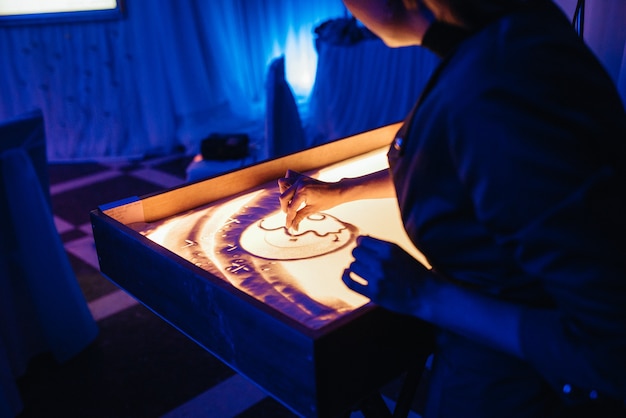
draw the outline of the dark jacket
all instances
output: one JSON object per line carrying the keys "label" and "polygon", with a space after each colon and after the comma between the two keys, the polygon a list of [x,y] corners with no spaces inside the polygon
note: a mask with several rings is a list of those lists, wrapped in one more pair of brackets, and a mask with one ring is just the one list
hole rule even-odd
{"label": "dark jacket", "polygon": [[[450,334],[440,333],[440,356],[446,360],[448,377],[434,380],[454,386],[456,374],[466,385],[448,391],[450,405],[464,386],[476,400],[462,406],[466,418],[474,402],[477,416],[517,416],[510,412],[518,409],[520,416],[555,416],[562,405],[610,403],[620,408],[626,396],[626,174],[626,115],[615,85],[591,51],[584,45],[560,10],[549,1],[538,0],[468,35],[437,26],[424,38],[450,35],[447,42],[433,42],[445,56],[389,153],[403,221],[411,239],[443,276],[491,295],[532,308],[526,311],[520,328],[525,361],[521,361]],[[505,398],[490,410],[493,397]],[[470,364],[470,370],[458,370]]]}

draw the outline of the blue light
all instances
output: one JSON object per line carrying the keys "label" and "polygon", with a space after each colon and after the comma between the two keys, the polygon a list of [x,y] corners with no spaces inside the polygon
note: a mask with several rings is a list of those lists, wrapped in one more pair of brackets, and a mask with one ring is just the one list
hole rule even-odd
{"label": "blue light", "polygon": [[312,27],[302,26],[297,33],[292,29],[288,33],[285,51],[286,71],[286,78],[292,88],[297,99],[306,99],[310,95],[315,78],[317,63],[317,54],[313,45]]}

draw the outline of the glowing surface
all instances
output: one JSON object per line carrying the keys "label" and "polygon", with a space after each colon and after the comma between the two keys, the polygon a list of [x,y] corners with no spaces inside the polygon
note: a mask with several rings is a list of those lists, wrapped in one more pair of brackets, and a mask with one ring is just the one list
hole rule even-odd
{"label": "glowing surface", "polygon": [[[284,228],[285,216],[280,210],[277,184],[270,184],[251,192],[195,209],[187,213],[149,224],[136,224],[130,225],[155,242],[235,286],[288,316],[311,328],[317,328],[367,303],[369,299],[348,289],[341,280],[342,273],[352,260],[351,253],[358,234],[367,234],[397,243],[423,262],[421,255],[411,244],[403,229],[395,199],[377,199],[346,203],[323,213],[313,215],[303,222],[297,234],[291,234]],[[386,148],[326,168],[310,175],[326,181],[334,181],[344,177],[352,177],[387,168]]]}
{"label": "glowing surface", "polygon": [[303,220],[300,225],[300,232],[290,233],[284,225],[285,217],[277,214],[261,220],[248,227],[242,234],[239,241],[243,249],[256,256],[272,260],[295,260],[321,256],[340,249],[349,243],[356,235],[357,229],[351,225],[342,222],[330,215],[321,213],[312,215]]}

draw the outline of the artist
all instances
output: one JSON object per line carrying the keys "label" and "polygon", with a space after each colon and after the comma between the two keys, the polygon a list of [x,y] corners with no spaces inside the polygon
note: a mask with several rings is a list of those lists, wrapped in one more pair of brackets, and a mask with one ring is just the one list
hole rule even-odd
{"label": "artist", "polygon": [[286,213],[287,227],[296,228],[304,217],[354,199],[397,196],[404,226],[416,246],[426,255],[433,269],[426,269],[396,245],[364,235],[353,252],[354,260],[342,276],[346,285],[387,309],[426,320],[436,328],[436,348],[425,417],[603,417],[626,416],[626,149],[626,118],[622,102],[610,77],[581,40],[562,11],[549,0],[343,0],[354,16],[392,47],[423,45],[439,54],[443,59],[388,151],[390,170],[328,184],[290,171],[279,183],[281,207]]}

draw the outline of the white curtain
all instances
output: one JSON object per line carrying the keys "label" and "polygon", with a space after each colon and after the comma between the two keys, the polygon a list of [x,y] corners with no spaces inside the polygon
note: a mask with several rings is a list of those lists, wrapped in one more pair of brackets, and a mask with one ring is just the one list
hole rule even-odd
{"label": "white curtain", "polygon": [[264,83],[267,67],[272,58],[285,54],[287,58],[288,74],[307,75],[310,90],[316,65],[312,28],[329,18],[344,16],[345,10],[341,0],[317,0],[313,2],[282,0],[126,0],[127,16],[122,20],[81,23],[54,23],[0,28],[0,121],[40,108],[45,116],[49,159],[53,161],[115,157],[139,156],[155,152],[168,152],[181,145],[192,152],[200,140],[211,132],[230,131],[258,133],[263,131]]}

